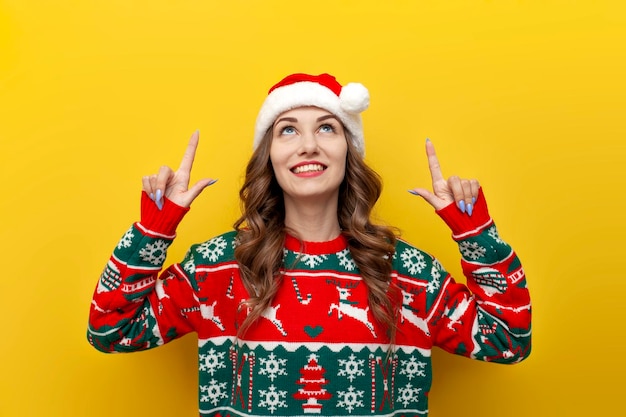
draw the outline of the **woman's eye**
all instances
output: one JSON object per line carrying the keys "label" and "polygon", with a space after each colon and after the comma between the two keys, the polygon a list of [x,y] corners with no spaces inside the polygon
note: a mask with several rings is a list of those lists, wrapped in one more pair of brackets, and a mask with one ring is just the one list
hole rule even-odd
{"label": "woman's eye", "polygon": [[325,125],[320,126],[320,132],[325,133],[330,133],[334,132],[334,129],[332,125],[328,124],[323,124]]}
{"label": "woman's eye", "polygon": [[296,133],[295,128],[291,127],[292,126],[287,126],[281,130],[281,134],[285,134],[290,135]]}

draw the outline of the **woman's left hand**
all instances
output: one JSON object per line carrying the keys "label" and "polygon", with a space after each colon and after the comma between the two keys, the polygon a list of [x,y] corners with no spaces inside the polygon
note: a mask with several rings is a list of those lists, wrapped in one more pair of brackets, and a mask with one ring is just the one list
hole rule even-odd
{"label": "woman's left hand", "polygon": [[433,144],[428,138],[426,141],[426,151],[432,182],[432,192],[423,188],[415,188],[408,191],[414,194],[422,197],[437,210],[439,210],[454,202],[461,211],[471,216],[474,204],[478,196],[479,188],[479,182],[475,179],[464,179],[457,176],[451,176],[446,180],[443,176],[439,162]]}

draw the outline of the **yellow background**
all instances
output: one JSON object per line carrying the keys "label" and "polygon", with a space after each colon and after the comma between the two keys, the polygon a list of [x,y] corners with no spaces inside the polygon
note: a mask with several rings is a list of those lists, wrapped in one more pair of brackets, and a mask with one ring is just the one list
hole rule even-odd
{"label": "yellow background", "polygon": [[0,0],[0,234],[2,265],[0,284],[0,416],[197,416],[196,355],[193,335],[153,351],[129,355],[103,355],[86,343],[85,332],[91,294],[109,254],[124,230],[137,218],[141,175],[155,172],[161,164],[177,165],[189,135],[198,128],[202,136],[194,176],[220,178],[194,205],[167,260],[180,260],[189,245],[229,229],[238,214],[237,192],[250,152],[254,118],[269,86],[293,71],[333,73],[341,82],[360,81],[371,90],[371,108],[364,114],[368,161],[382,174],[386,187],[377,212],[385,222],[399,226],[408,240],[439,257],[449,270],[460,276],[459,257],[446,229],[425,202],[405,190],[430,183],[422,145],[427,136],[436,144],[445,173],[480,178],[503,237],[512,243],[525,265],[534,305],[534,343],[532,357],[515,367],[481,363],[435,351],[431,416],[623,416],[625,359],[624,276],[626,127],[626,21],[622,1],[449,1],[162,1]]}

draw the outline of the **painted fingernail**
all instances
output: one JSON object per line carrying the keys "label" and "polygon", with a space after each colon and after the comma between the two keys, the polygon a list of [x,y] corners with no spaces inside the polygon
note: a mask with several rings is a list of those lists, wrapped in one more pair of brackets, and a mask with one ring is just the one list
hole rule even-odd
{"label": "painted fingernail", "polygon": [[465,201],[463,200],[461,200],[457,203],[458,207],[462,213],[465,213],[466,210],[465,205]]}
{"label": "painted fingernail", "polygon": [[430,138],[428,137],[426,137],[426,142],[430,142]]}
{"label": "painted fingernail", "polygon": [[472,205],[474,205],[476,201],[476,197],[472,197]]}
{"label": "painted fingernail", "polygon": [[163,201],[162,196],[163,198],[162,191],[159,189],[157,189],[156,194],[156,204],[160,211],[163,207]]}
{"label": "painted fingernail", "polygon": [[472,215],[473,211],[473,205],[472,203],[468,203],[467,206],[467,213],[470,217]]}
{"label": "painted fingernail", "polygon": [[150,193],[149,196],[152,201],[155,201],[154,193]]}
{"label": "painted fingernail", "polygon": [[415,191],[413,190],[409,190],[407,191],[413,195],[419,196],[419,194]]}
{"label": "painted fingernail", "polygon": [[213,179],[208,183],[207,187],[208,186],[212,185],[218,181],[218,179]]}

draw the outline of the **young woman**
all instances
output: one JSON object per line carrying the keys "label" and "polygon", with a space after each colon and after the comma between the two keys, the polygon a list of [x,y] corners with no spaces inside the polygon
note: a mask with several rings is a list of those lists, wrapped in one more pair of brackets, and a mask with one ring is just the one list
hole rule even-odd
{"label": "young woman", "polygon": [[370,214],[381,192],[381,180],[363,161],[364,142],[360,114],[369,104],[368,92],[360,83],[341,86],[331,75],[292,74],[271,88],[257,118],[254,149],[240,194],[243,213],[234,230],[191,247],[183,260],[158,275],[177,227],[194,199],[213,181],[206,178],[189,187],[189,179],[199,135],[193,134],[178,171],[163,166],[156,175],[144,177],[140,220],[127,231],[117,245],[99,281],[92,302],[88,338],[93,347],[105,352],[135,351],[159,346],[192,331],[198,334],[200,416],[292,416],[310,414],[325,416],[425,416],[428,412],[427,396],[431,385],[431,347],[477,359],[503,363],[521,362],[530,352],[530,302],[523,269],[512,248],[499,237],[477,180],[443,177],[432,143],[425,144],[434,190],[410,190],[430,203],[450,228],[459,245],[467,286],[455,282],[436,259],[398,238],[389,228],[371,223]]}

